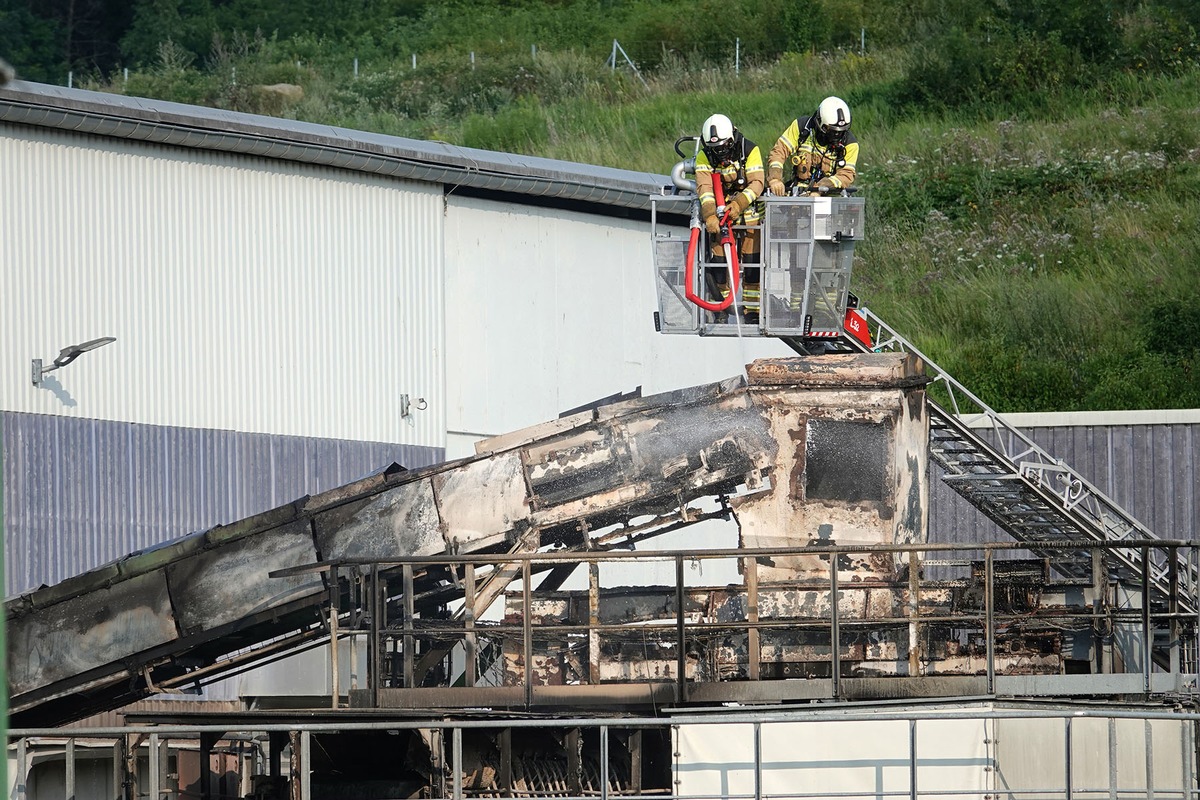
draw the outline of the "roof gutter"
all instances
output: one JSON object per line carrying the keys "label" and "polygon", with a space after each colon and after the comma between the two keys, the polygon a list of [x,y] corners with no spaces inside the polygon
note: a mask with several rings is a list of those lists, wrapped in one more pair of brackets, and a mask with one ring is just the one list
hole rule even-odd
{"label": "roof gutter", "polygon": [[643,210],[649,209],[651,194],[662,194],[671,188],[668,176],[474,149],[315,124],[161,101],[16,81],[0,87],[0,121],[103,136],[306,163],[457,187]]}

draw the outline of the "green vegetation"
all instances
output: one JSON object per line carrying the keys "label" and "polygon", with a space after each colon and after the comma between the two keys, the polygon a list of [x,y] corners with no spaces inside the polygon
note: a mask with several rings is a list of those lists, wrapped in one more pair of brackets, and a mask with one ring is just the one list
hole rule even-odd
{"label": "green vegetation", "polygon": [[[863,149],[859,167],[870,227],[856,267],[856,291],[865,303],[998,410],[1008,412],[1200,407],[1200,119],[1200,5],[1191,0],[1027,0],[1017,5],[988,0],[743,0],[733,21],[724,3],[669,0],[307,0],[140,0],[129,10],[115,0],[0,0],[0,50],[26,78],[62,83],[72,69],[76,85],[465,145],[666,174],[676,159],[672,144],[718,110],[767,149],[787,123],[831,92],[849,100]],[[280,82],[300,85],[304,98],[290,101],[260,87]],[[610,66],[614,38],[641,69],[636,74],[621,56]]]}

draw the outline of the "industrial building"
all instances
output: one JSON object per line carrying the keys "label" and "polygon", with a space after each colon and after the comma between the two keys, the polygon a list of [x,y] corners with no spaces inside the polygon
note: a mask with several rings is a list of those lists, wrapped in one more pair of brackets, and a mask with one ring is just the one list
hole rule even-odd
{"label": "industrial building", "polygon": [[[878,319],[892,351],[799,358],[781,340],[660,336],[654,329],[651,197],[672,191],[667,178],[18,82],[0,89],[0,209],[5,381],[0,387],[10,704],[10,796],[530,796],[1126,796],[1195,796],[1196,569],[1196,414],[1189,411],[1027,421],[1028,440],[993,415],[930,403],[926,384],[955,385]],[[84,733],[50,728],[121,708]]]}

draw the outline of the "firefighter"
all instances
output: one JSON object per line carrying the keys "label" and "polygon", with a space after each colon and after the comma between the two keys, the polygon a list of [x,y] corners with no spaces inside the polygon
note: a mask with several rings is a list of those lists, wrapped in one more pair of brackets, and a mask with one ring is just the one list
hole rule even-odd
{"label": "firefighter", "polygon": [[[802,192],[818,194],[820,189],[841,190],[851,185],[855,179],[859,145],[855,136],[850,130],[851,114],[848,105],[838,97],[831,96],[824,99],[812,115],[804,119],[796,118],[780,136],[769,154],[768,185],[772,194],[781,196],[787,194],[789,185],[798,186]],[[790,167],[785,185],[785,166]]]}
{"label": "firefighter", "polygon": [[[714,114],[705,121],[701,133],[701,147],[695,158],[696,189],[700,205],[700,213],[708,234],[713,256],[718,260],[723,260],[720,227],[721,218],[713,190],[714,172],[720,176],[725,205],[738,242],[739,263],[759,264],[763,206],[760,198],[764,188],[764,172],[760,148],[740,132],[726,115]],[[747,324],[758,324],[760,268],[752,267],[742,270],[742,308]],[[726,297],[729,292],[727,271],[714,271],[717,291]]]}

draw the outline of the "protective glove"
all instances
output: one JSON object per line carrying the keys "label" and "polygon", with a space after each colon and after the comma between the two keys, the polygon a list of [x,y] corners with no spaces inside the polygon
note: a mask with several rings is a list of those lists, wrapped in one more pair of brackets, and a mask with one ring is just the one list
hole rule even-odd
{"label": "protective glove", "polygon": [[739,219],[748,207],[749,203],[746,199],[744,194],[739,193],[727,204],[726,209],[728,213],[728,219],[735,221]]}
{"label": "protective glove", "polygon": [[819,189],[824,188],[828,190],[840,189],[841,187],[839,183],[829,176],[818,181],[815,188]]}
{"label": "protective glove", "polygon": [[782,180],[778,178],[771,178],[768,183],[769,188],[772,194],[776,196],[782,196],[786,195],[786,189]]}
{"label": "protective glove", "polygon": [[706,229],[710,236],[717,236],[720,231],[720,224],[716,215],[705,216],[704,222]]}

